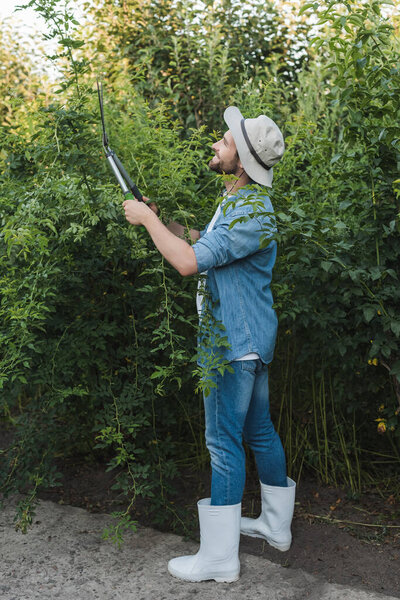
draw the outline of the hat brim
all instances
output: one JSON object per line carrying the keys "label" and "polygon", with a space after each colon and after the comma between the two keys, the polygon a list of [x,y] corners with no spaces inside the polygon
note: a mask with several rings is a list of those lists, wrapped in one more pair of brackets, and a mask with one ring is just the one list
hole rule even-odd
{"label": "hat brim", "polygon": [[245,170],[249,177],[258,183],[272,188],[273,172],[273,168],[267,170],[260,165],[251,154],[243,135],[241,127],[241,122],[243,116],[238,108],[234,106],[229,106],[224,113],[224,119],[234,139],[240,159]]}

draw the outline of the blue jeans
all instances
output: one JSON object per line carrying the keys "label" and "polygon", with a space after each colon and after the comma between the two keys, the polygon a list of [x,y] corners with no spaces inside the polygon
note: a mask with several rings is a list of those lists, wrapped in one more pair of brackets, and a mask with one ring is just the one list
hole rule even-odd
{"label": "blue jeans", "polygon": [[268,367],[259,359],[254,360],[236,361],[229,363],[235,372],[231,373],[226,370],[222,376],[217,370],[213,376],[217,386],[211,389],[209,396],[204,398],[206,430],[206,444],[210,454],[212,474],[211,489],[211,505],[233,505],[241,502],[245,483],[245,454],[242,442],[242,437],[254,453],[259,477],[263,484],[286,487],[286,460],[281,441],[272,423],[269,410]]}

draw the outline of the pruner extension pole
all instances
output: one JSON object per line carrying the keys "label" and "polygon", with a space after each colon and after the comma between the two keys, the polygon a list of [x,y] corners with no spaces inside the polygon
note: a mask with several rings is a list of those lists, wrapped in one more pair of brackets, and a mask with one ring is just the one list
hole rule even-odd
{"label": "pruner extension pole", "polygon": [[105,153],[107,159],[120,186],[124,194],[126,199],[132,199],[136,198],[138,201],[142,201],[143,197],[141,193],[129,176],[121,162],[114,151],[110,148],[107,133],[106,135],[103,104],[103,90],[102,83],[97,82],[97,87],[103,133],[102,140]]}

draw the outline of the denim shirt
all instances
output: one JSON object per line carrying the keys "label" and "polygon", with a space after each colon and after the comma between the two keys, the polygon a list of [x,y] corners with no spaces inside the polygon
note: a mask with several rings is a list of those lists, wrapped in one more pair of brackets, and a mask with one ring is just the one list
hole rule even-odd
{"label": "denim shirt", "polygon": [[[192,246],[197,260],[198,272],[208,271],[205,289],[211,300],[210,309],[214,320],[222,323],[225,329],[220,335],[227,337],[230,347],[210,348],[205,352],[218,351],[224,359],[230,362],[251,352],[257,353],[263,362],[267,364],[272,361],[277,331],[278,320],[273,306],[273,300],[270,284],[277,251],[276,243],[273,239],[266,248],[260,248],[260,234],[270,230],[271,238],[275,229],[270,215],[262,215],[236,222],[230,230],[229,225],[236,219],[260,211],[250,204],[246,205],[246,198],[251,202],[262,202],[261,212],[273,213],[273,209],[270,199],[265,193],[255,188],[248,187],[239,189],[235,196],[223,201],[221,211],[211,231],[206,233],[207,227],[200,232],[200,239]],[[205,366],[199,357],[198,362],[199,366]]]}

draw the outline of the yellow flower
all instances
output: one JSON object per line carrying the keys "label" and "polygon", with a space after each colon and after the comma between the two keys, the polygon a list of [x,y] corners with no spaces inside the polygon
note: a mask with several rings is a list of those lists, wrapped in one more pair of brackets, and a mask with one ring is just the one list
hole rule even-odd
{"label": "yellow flower", "polygon": [[379,423],[377,427],[377,430],[379,434],[384,434],[386,431],[386,425],[383,421]]}
{"label": "yellow flower", "polygon": [[381,404],[378,409],[379,412],[382,412],[383,411],[385,407],[384,408],[384,404]]}
{"label": "yellow flower", "polygon": [[378,360],[379,359],[375,358],[372,360],[372,364],[375,366],[379,365],[378,364]]}
{"label": "yellow flower", "polygon": [[126,271],[122,271],[121,273],[122,275],[126,275],[129,273]]}
{"label": "yellow flower", "polygon": [[377,314],[380,315],[382,314],[380,310],[377,310]]}

